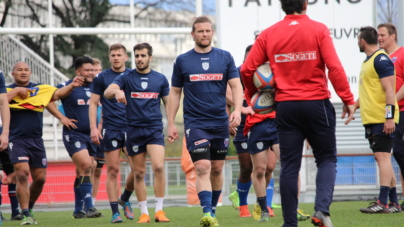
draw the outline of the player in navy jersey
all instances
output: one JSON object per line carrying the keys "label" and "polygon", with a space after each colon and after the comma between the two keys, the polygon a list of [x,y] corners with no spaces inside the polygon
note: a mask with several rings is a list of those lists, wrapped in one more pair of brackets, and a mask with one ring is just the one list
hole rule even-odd
{"label": "player in navy jersey", "polygon": [[[186,143],[196,170],[196,187],[204,214],[200,222],[202,226],[218,226],[215,212],[217,203],[220,196],[223,182],[222,170],[227,152],[229,140],[229,121],[232,128],[236,127],[240,124],[243,93],[238,72],[232,57],[227,51],[212,47],[211,42],[214,33],[210,19],[205,16],[195,18],[191,34],[196,46],[191,50],[177,57],[173,67],[172,86],[169,97],[168,108],[168,141],[171,142],[179,138],[178,133],[174,120],[179,107],[182,89],[184,87],[184,120]],[[226,90],[228,82],[232,90],[235,109],[229,117],[226,112]]]}
{"label": "player in navy jersey", "polygon": [[[93,60],[86,56],[82,56],[75,59],[74,63],[76,76],[84,78],[83,86],[74,90],[68,97],[61,99],[63,106],[65,116],[55,108],[50,113],[62,121],[66,119],[70,122],[63,127],[63,142],[68,153],[76,167],[76,177],[74,182],[75,204],[75,209],[73,213],[73,218],[93,218],[100,217],[101,213],[97,211],[93,204],[91,195],[92,191],[92,186],[91,175],[93,171],[93,163],[96,152],[96,145],[92,143],[90,135],[90,127],[88,114],[90,94],[91,96],[90,88],[93,78]],[[70,80],[56,86],[62,88],[69,85],[73,80]],[[83,211],[83,201],[85,205],[85,211]]]}
{"label": "player in navy jersey", "polygon": [[164,154],[164,141],[162,117],[160,106],[162,100],[166,108],[169,91],[169,83],[164,75],[155,71],[150,68],[150,62],[152,59],[152,47],[147,43],[142,43],[134,46],[134,53],[136,65],[136,69],[118,76],[105,92],[105,97],[110,99],[115,98],[118,102],[127,105],[126,111],[127,129],[127,139],[126,148],[133,167],[135,178],[135,189],[137,198],[141,211],[141,215],[137,223],[149,223],[150,219],[147,207],[145,178],[146,168],[146,152],[150,156],[152,167],[154,174],[154,190],[156,198],[156,205],[154,218],[156,222],[170,222],[163,211],[163,204],[165,187]]}
{"label": "player in navy jersey", "polygon": [[[42,138],[43,116],[43,106],[45,106],[52,100],[57,100],[65,98],[72,92],[75,87],[80,87],[83,82],[83,78],[75,77],[71,84],[60,89],[43,84],[39,84],[30,82],[30,78],[31,72],[29,66],[24,62],[19,62],[13,66],[12,74],[14,78],[14,83],[7,86],[8,92],[7,94],[10,105],[11,119],[10,123],[9,148],[10,159],[14,166],[17,179],[17,192],[22,213],[24,217],[21,224],[24,225],[35,224],[36,220],[34,219],[32,210],[35,203],[42,191],[46,178],[47,158]],[[28,179],[30,173],[33,181],[28,188]]]}
{"label": "player in navy jersey", "polygon": [[[125,47],[120,44],[113,44],[109,50],[109,59],[111,63],[111,68],[103,71],[94,78],[91,92],[89,114],[91,133],[91,138],[94,144],[99,145],[101,139],[107,167],[107,192],[112,212],[111,223],[118,223],[123,221],[118,210],[118,203],[123,206],[124,215],[132,221],[134,217],[129,199],[134,189],[134,180],[133,171],[130,172],[126,180],[125,190],[122,195],[118,198],[119,189],[118,184],[118,177],[120,166],[120,153],[122,149],[127,154],[125,146],[126,138],[126,118],[125,120],[126,106],[122,103],[118,103],[115,99],[109,100],[104,97],[104,92],[117,76],[130,70],[124,66],[128,58]],[[102,131],[99,130],[96,123],[97,113],[97,108],[100,102],[102,105]]]}

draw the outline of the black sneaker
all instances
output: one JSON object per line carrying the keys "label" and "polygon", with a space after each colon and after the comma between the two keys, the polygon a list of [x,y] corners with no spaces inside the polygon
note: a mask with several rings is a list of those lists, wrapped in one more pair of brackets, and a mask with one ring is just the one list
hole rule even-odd
{"label": "black sneaker", "polygon": [[314,226],[325,227],[333,227],[333,224],[331,223],[330,216],[320,211],[316,211],[313,215],[311,219],[312,219],[312,223]]}
{"label": "black sneaker", "polygon": [[380,203],[380,201],[378,201],[370,203],[370,206],[366,208],[362,208],[361,207],[360,212],[365,213],[371,214],[382,213],[392,213],[389,209],[387,205],[385,206]]}
{"label": "black sneaker", "polygon": [[23,215],[20,213],[14,216],[12,216],[10,220],[13,221],[18,221],[23,220]]}
{"label": "black sneaker", "polygon": [[76,219],[86,218],[86,213],[82,210],[80,211],[76,212],[78,213],[73,213],[73,218]]}
{"label": "black sneaker", "polygon": [[0,217],[2,221],[10,221],[8,219],[4,218],[3,214],[1,213]]}
{"label": "black sneaker", "polygon": [[401,213],[402,211],[401,206],[394,203],[389,203],[388,206],[390,208],[388,208],[391,212],[392,213]]}
{"label": "black sneaker", "polygon": [[101,216],[102,215],[101,212],[97,211],[95,207],[92,207],[91,209],[90,207],[86,213],[87,218],[96,218]]}

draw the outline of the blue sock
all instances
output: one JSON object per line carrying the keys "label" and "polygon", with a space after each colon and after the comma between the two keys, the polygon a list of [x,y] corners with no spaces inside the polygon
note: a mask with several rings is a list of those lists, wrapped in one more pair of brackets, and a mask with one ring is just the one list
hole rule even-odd
{"label": "blue sock", "polygon": [[130,197],[133,192],[134,191],[128,191],[125,187],[125,189],[121,196],[121,200],[125,202],[128,202]]}
{"label": "blue sock", "polygon": [[29,210],[32,210],[34,206],[35,203],[30,201],[29,202]]}
{"label": "blue sock", "polygon": [[387,203],[389,195],[390,187],[386,186],[380,186],[380,191],[378,200],[379,200],[382,205],[387,205]]}
{"label": "blue sock", "polygon": [[219,191],[212,190],[212,203],[211,201],[212,207],[212,211],[214,215],[216,211],[216,207],[221,194],[222,190],[217,190]]}
{"label": "blue sock", "polygon": [[110,205],[113,215],[117,213],[119,213],[118,204],[118,202],[110,202]]}
{"label": "blue sock", "polygon": [[19,207],[18,198],[17,200],[16,193],[16,184],[9,184],[8,187],[8,193],[11,205],[12,214],[12,218],[13,217],[17,215],[20,214]]}
{"label": "blue sock", "polygon": [[237,180],[237,190],[239,197],[239,206],[247,205],[247,199],[250,187],[251,187],[252,183],[252,181],[250,181],[247,183],[242,183]]}
{"label": "blue sock", "polygon": [[266,197],[267,196],[262,196],[264,197],[259,197],[258,196],[257,201],[262,211],[270,212],[268,210],[266,200],[267,202]]}
{"label": "blue sock", "polygon": [[266,189],[266,196],[267,204],[271,209],[272,207],[272,202],[274,191],[274,180],[275,179],[271,178],[269,183]]}
{"label": "blue sock", "polygon": [[213,214],[212,211],[212,204],[211,206],[212,198],[212,192],[210,191],[202,191],[198,193],[198,197],[200,201],[200,203],[204,213],[205,213],[209,212]]}
{"label": "blue sock", "polygon": [[79,185],[79,178],[75,178],[74,187],[75,204],[75,208],[74,213],[76,213],[82,210],[83,208],[83,202],[80,190],[78,187]]}
{"label": "blue sock", "polygon": [[31,217],[31,215],[29,211],[29,209],[23,209],[22,212],[23,215],[27,217]]}
{"label": "blue sock", "polygon": [[87,212],[89,210],[87,209],[94,207],[92,200],[92,184],[90,178],[90,176],[80,176],[79,181],[80,183],[78,188],[79,188],[82,198],[84,201],[86,209]]}
{"label": "blue sock", "polygon": [[391,189],[390,187],[389,194],[389,199],[391,203],[395,203],[397,205],[399,204],[396,191],[396,187],[392,187]]}

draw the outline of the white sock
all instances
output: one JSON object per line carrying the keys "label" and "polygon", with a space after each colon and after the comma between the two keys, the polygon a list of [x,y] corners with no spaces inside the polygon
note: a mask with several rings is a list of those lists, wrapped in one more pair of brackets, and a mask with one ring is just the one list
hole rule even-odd
{"label": "white sock", "polygon": [[95,207],[95,204],[96,198],[92,197],[92,202]]}
{"label": "white sock", "polygon": [[156,204],[155,205],[155,212],[156,212],[163,209],[163,206],[164,198],[157,198],[156,196],[155,200]]}
{"label": "white sock", "polygon": [[139,207],[141,211],[141,214],[145,214],[149,215],[147,205],[147,200],[145,201],[138,202]]}

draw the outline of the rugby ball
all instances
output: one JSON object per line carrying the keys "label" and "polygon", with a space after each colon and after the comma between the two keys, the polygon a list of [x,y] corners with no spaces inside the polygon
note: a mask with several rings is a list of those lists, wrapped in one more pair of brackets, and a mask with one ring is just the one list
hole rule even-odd
{"label": "rugby ball", "polygon": [[266,114],[270,113],[275,110],[275,104],[274,92],[262,91],[257,91],[253,96],[251,100],[251,106],[255,113],[262,114]]}
{"label": "rugby ball", "polygon": [[256,88],[261,91],[272,91],[275,87],[275,83],[271,69],[269,63],[264,63],[258,67],[253,76],[253,82]]}

